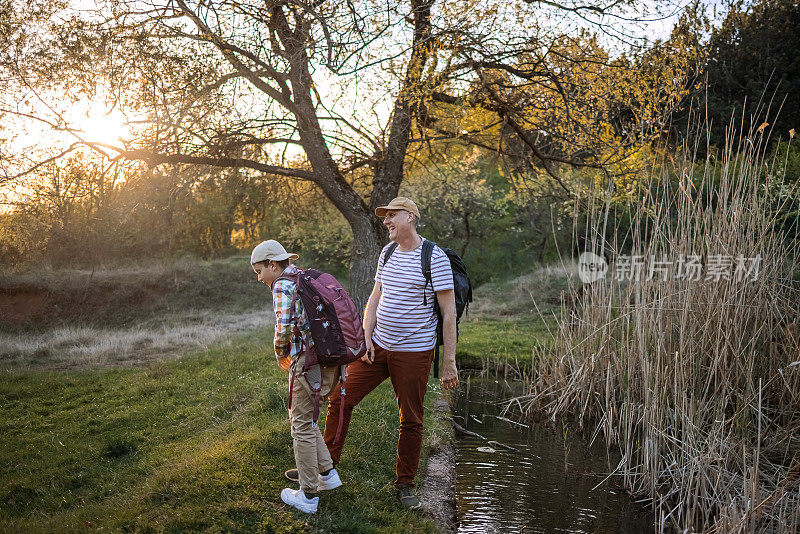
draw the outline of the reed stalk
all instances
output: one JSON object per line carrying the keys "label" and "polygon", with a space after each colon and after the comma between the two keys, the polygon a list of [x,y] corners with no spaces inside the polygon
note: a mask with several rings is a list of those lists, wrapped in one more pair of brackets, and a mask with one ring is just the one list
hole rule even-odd
{"label": "reed stalk", "polygon": [[[799,532],[800,526],[800,348],[798,332],[798,289],[791,276],[798,257],[795,242],[777,232],[774,214],[778,199],[764,181],[775,162],[766,157],[766,135],[758,130],[728,143],[720,155],[698,160],[688,146],[653,167],[647,192],[635,209],[630,233],[607,242],[605,229],[610,203],[601,203],[591,211],[587,234],[587,249],[610,260],[605,278],[583,285],[573,278],[572,292],[580,295],[575,306],[563,306],[551,354],[539,355],[525,403],[528,410],[542,412],[552,419],[573,418],[586,433],[603,439],[623,456],[616,474],[632,493],[650,499],[659,531],[708,532]],[[681,254],[686,259],[697,255],[701,268],[701,278],[677,276]],[[624,266],[627,256],[644,258],[643,273],[639,275]],[[726,276],[708,276],[727,257],[733,262]],[[651,259],[664,260],[666,272],[648,273]],[[760,258],[757,273],[744,274],[751,258]]]}

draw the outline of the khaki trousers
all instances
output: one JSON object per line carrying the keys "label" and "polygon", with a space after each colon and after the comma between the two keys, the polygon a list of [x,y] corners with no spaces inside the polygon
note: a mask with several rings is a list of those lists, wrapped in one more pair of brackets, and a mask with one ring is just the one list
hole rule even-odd
{"label": "khaki trousers", "polygon": [[[291,423],[291,430],[296,466],[298,470],[300,487],[307,494],[317,492],[318,480],[318,473],[334,468],[331,457],[322,435],[318,427],[312,425],[315,395],[305,378],[300,372],[305,357],[301,356],[295,366],[296,371],[292,393],[292,404],[289,412]],[[320,400],[320,408],[334,385],[339,381],[339,366],[325,368],[321,368],[322,378],[322,384]],[[291,370],[289,377],[291,385]]]}

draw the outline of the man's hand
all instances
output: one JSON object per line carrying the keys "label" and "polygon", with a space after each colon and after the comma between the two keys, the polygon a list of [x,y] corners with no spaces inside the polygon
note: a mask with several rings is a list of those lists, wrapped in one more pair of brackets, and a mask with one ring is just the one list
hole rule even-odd
{"label": "man's hand", "polygon": [[442,316],[443,334],[444,341],[443,354],[442,384],[445,389],[449,389],[457,387],[459,383],[455,359],[457,340],[457,325],[454,289],[449,289],[435,292]]}
{"label": "man's hand", "polygon": [[448,358],[443,362],[442,377],[441,379],[444,389],[451,389],[456,387],[459,385],[458,372],[454,358],[450,359]]}
{"label": "man's hand", "polygon": [[365,355],[361,357],[361,361],[371,366],[375,358],[375,349],[372,340],[372,336],[376,323],[376,313],[378,304],[382,290],[381,282],[375,282],[374,286],[365,309],[363,324],[364,328],[366,347],[367,351]]}
{"label": "man's hand", "polygon": [[360,358],[361,361],[370,365],[373,363],[375,356],[375,350],[374,345],[371,339],[367,337],[366,342],[366,354]]}

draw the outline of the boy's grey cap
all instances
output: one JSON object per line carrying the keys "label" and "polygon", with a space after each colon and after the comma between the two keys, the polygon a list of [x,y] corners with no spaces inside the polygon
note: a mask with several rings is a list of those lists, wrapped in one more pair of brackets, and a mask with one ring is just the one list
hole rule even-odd
{"label": "boy's grey cap", "polygon": [[298,255],[293,253],[288,253],[280,243],[274,240],[268,240],[262,242],[253,249],[251,256],[251,265],[263,261],[282,261],[287,259],[294,260],[298,259]]}
{"label": "boy's grey cap", "polygon": [[410,199],[406,197],[395,197],[388,205],[375,208],[375,214],[379,217],[385,217],[387,210],[404,210],[414,214],[419,220],[420,216],[420,213],[415,203]]}

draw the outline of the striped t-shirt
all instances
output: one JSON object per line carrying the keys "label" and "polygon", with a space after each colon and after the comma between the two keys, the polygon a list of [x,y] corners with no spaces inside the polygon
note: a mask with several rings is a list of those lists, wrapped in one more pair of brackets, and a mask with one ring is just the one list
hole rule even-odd
{"label": "striped t-shirt", "polygon": [[[449,260],[443,251],[437,246],[433,248],[431,260],[431,276],[433,287],[425,281],[421,265],[422,245],[411,251],[404,252],[396,248],[385,266],[384,257],[389,244],[380,253],[375,279],[383,286],[377,310],[377,323],[371,339],[384,349],[408,352],[420,352],[433,349],[436,343],[436,318],[433,307],[436,291],[453,289],[453,279]],[[422,298],[424,290],[426,299]]]}

